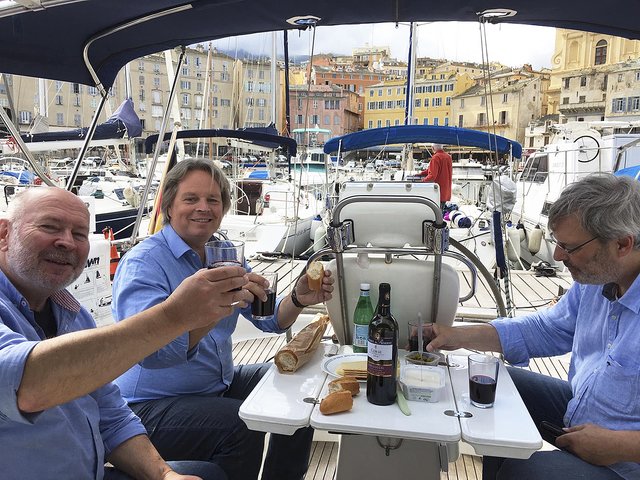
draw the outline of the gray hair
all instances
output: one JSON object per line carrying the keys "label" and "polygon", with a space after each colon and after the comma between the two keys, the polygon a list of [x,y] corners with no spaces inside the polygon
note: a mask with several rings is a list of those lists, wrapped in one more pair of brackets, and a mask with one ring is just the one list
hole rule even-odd
{"label": "gray hair", "polygon": [[443,150],[444,149],[442,144],[434,143],[432,146],[434,152],[439,150]]}
{"label": "gray hair", "polygon": [[579,220],[581,226],[594,236],[604,240],[613,240],[629,235],[634,236],[634,249],[640,249],[640,182],[629,177],[623,176],[618,177],[611,174],[591,174],[567,186],[549,210],[549,227],[553,230],[561,218],[573,215]]}
{"label": "gray hair", "polygon": [[196,171],[202,171],[211,175],[212,179],[217,183],[220,189],[221,193],[223,208],[223,213],[226,214],[230,208],[231,204],[231,192],[229,182],[222,170],[209,160],[205,159],[187,159],[179,162],[168,172],[165,178],[162,190],[161,211],[163,215],[163,223],[168,224],[170,220],[168,212],[176,197],[179,185],[184,178],[189,172]]}

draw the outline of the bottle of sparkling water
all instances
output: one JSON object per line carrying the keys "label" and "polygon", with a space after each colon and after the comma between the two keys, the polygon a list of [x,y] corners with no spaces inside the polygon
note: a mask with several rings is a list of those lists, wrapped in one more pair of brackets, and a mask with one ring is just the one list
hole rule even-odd
{"label": "bottle of sparkling water", "polygon": [[360,295],[353,316],[353,322],[354,326],[353,331],[353,351],[357,353],[367,353],[367,348],[369,324],[374,314],[374,312],[370,298],[370,284],[366,283],[362,283],[360,286]]}

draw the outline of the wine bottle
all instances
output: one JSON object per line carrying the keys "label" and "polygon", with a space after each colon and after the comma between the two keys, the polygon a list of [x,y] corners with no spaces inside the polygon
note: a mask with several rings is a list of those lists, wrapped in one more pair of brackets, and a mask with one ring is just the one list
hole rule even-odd
{"label": "wine bottle", "polygon": [[371,403],[378,405],[390,405],[396,401],[397,358],[398,352],[398,325],[390,310],[390,285],[382,282],[379,286],[379,297],[376,312],[369,324],[367,354],[367,400]]}
{"label": "wine bottle", "polygon": [[360,353],[367,353],[367,348],[369,324],[374,314],[373,306],[372,306],[370,298],[370,284],[366,283],[362,283],[360,286],[360,294],[353,316],[353,336],[352,340],[353,352]]}

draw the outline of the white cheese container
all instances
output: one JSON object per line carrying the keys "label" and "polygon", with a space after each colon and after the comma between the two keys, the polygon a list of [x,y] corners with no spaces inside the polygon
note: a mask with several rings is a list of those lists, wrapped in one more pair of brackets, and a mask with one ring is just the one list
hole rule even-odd
{"label": "white cheese container", "polygon": [[404,365],[401,371],[401,375],[399,385],[407,400],[415,401],[437,402],[445,385],[445,372],[443,368],[439,367],[411,365]]}

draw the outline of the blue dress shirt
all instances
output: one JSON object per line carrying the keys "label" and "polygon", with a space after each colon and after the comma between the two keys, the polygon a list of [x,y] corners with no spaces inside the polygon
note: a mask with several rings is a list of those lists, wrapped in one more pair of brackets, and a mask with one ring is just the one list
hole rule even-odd
{"label": "blue dress shirt", "polygon": [[[640,431],[640,275],[625,294],[619,299],[613,295],[612,285],[584,285],[576,282],[554,307],[515,319],[498,319],[490,323],[497,329],[506,360],[516,365],[527,365],[530,358],[559,355],[572,352],[568,378],[573,394],[563,420],[567,426],[591,423],[613,430],[631,430]],[[626,462],[616,464],[610,467],[624,478],[640,478],[640,464]]]}
{"label": "blue dress shirt", "polygon": [[[15,288],[4,274],[0,271],[0,386],[0,439],[2,446],[0,450],[1,479],[103,479],[105,455],[133,436],[146,434],[146,430],[121,397],[116,386],[110,383],[85,396],[38,413],[22,413],[17,406],[17,391],[20,384],[28,355],[38,342],[44,339],[44,333],[37,324],[26,300]],[[83,329],[96,328],[91,315],[64,289],[51,297],[52,310],[56,321],[59,335]]]}
{"label": "blue dress shirt", "polygon": [[[223,319],[201,339],[197,346],[188,350],[189,335],[185,333],[132,368],[115,381],[120,388],[125,399],[131,403],[179,395],[208,394],[222,395],[233,381],[232,336],[240,313],[262,331],[280,333],[285,330],[278,328],[277,313],[282,297],[276,303],[276,314],[272,319],[260,321],[252,318],[250,305],[244,309],[236,309],[233,314]],[[201,257],[186,244],[170,225],[166,225],[162,230],[137,245],[123,257],[114,276],[112,309],[114,320],[119,321],[164,301],[178,286],[185,279],[204,267]],[[183,315],[190,315],[186,310]]]}

